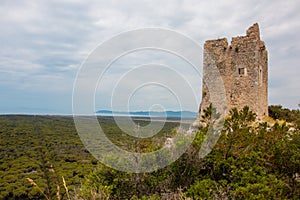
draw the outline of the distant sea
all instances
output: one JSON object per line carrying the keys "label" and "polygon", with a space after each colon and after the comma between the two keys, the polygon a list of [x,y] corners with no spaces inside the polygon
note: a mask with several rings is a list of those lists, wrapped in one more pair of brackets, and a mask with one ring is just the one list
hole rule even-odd
{"label": "distant sea", "polygon": [[194,119],[197,117],[198,113],[189,111],[167,111],[163,112],[147,111],[138,111],[130,112],[116,111],[104,110],[100,110],[96,112],[97,115],[102,116],[115,116],[134,117],[146,117],[165,118],[190,119]]}

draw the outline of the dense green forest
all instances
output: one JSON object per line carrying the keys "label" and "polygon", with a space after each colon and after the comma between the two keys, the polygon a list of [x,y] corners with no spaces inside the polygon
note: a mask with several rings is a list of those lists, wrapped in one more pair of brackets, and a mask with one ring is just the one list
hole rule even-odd
{"label": "dense green forest", "polygon": [[[85,181],[87,177],[97,165],[97,160],[90,155],[83,145],[76,131],[72,117],[60,116],[41,116],[19,115],[2,115],[0,118],[0,182],[0,199],[42,199],[46,197],[39,191],[42,190],[45,195],[51,199],[57,199],[57,192],[59,187],[60,199],[67,199],[66,189],[63,184],[63,176],[68,189],[72,194],[77,191]],[[126,143],[125,147],[130,148],[134,140],[122,132],[114,122],[113,118],[109,117],[100,117],[99,122],[112,141],[118,145],[122,146],[122,142]],[[172,131],[179,123],[166,123],[158,135],[158,137],[162,137]],[[138,124],[147,125],[150,122],[138,120]],[[140,143],[150,145],[151,143],[145,140]],[[27,178],[37,184],[37,187],[30,183]]]}
{"label": "dense green forest", "polygon": [[[143,173],[139,174],[120,172],[105,166],[95,160],[83,146],[77,134],[72,117],[52,116],[28,116],[6,115],[0,116],[0,149],[0,199],[300,199],[300,137],[299,124],[300,114],[299,110],[292,110],[285,109],[280,106],[269,106],[270,117],[258,122],[255,115],[246,107],[240,111],[233,109],[225,120],[223,129],[220,134],[220,138],[210,154],[204,158],[199,158],[199,151],[201,144],[206,138],[208,127],[199,128],[194,141],[187,150],[177,161],[166,167],[150,173]],[[161,146],[165,138],[176,134],[175,128],[179,124],[168,122],[155,138],[141,139],[136,143],[134,138],[123,133],[110,117],[103,117],[98,120],[112,142],[120,146],[125,146],[127,151],[135,151],[137,145],[140,152],[152,151],[154,146]],[[211,120],[215,110],[210,107],[205,113],[203,121],[207,122]],[[150,122],[138,120],[138,123],[142,126]]]}

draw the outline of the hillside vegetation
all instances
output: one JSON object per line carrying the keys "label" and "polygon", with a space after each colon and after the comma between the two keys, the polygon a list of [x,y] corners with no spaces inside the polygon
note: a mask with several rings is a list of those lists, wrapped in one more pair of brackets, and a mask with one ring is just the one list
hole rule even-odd
{"label": "hillside vegetation", "polygon": [[[239,111],[236,109],[230,110],[230,116],[225,121],[224,126],[219,139],[213,150],[206,158],[200,159],[198,154],[201,143],[205,140],[208,127],[202,128],[197,134],[196,138],[193,143],[183,156],[172,164],[164,168],[151,173],[137,174],[133,174],[116,171],[100,164],[89,176],[81,189],[79,197],[83,199],[203,199],[300,199],[300,138],[299,129],[291,123],[292,129],[285,123],[279,123],[273,119],[272,123],[266,122],[257,122],[255,114],[250,111],[247,106],[243,110]],[[204,121],[211,120],[212,114],[216,111],[211,107],[205,112]]]}
{"label": "hillside vegetation", "polygon": [[[204,158],[199,158],[199,150],[202,143],[206,138],[208,127],[203,127],[197,131],[195,140],[185,153],[175,162],[168,166],[150,173],[135,174],[116,171],[98,162],[88,153],[79,140],[71,118],[66,117],[26,116],[0,116],[1,151],[0,158],[0,199],[300,199],[300,146],[299,111],[290,111],[276,106],[270,108],[270,115],[281,120],[276,120],[269,118],[262,122],[257,122],[255,114],[246,107],[242,110],[233,109],[225,120],[223,129],[218,140],[211,153]],[[133,151],[137,150],[144,152],[153,150],[155,146],[161,147],[161,140],[166,137],[170,137],[177,133],[173,129],[179,124],[173,123],[167,123],[156,139],[144,139],[136,143],[133,138],[126,136],[111,119],[107,118],[98,119],[105,128],[111,140],[116,144],[121,146],[128,142],[126,150]],[[208,122],[212,119],[214,110],[211,106],[205,113],[203,121]],[[142,125],[148,123],[139,121]],[[65,185],[62,176],[66,182]],[[26,178],[30,178],[31,182]]]}

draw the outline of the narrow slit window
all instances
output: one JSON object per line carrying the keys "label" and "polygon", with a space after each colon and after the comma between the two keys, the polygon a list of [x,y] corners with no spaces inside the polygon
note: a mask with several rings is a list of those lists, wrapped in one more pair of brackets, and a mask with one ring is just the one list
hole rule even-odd
{"label": "narrow slit window", "polygon": [[259,84],[262,85],[263,77],[262,67],[260,65],[259,72]]}

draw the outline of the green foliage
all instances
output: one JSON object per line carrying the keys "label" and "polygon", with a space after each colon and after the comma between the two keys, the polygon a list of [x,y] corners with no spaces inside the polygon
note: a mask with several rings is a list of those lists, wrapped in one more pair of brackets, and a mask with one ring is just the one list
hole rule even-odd
{"label": "green foliage", "polygon": [[217,113],[215,106],[214,108],[212,103],[203,111],[203,115],[201,117],[200,121],[206,126],[210,124],[210,122],[213,122],[221,116],[219,115],[221,114]]}
{"label": "green foliage", "polygon": [[286,108],[284,108],[280,105],[272,105],[268,107],[269,115],[269,116],[275,119],[279,119],[284,120],[288,122],[294,122],[299,128],[300,126],[300,110],[290,110]]}
{"label": "green foliage", "polygon": [[285,186],[283,181],[277,179],[276,176],[272,175],[258,175],[249,171],[251,172],[244,172],[246,173],[242,175],[243,179],[240,185],[236,187],[235,191],[234,192],[234,196],[238,199],[269,199],[284,198],[286,194],[284,195],[283,195],[286,189],[286,186]]}
{"label": "green foliage", "polygon": [[210,179],[203,179],[205,180],[198,181],[191,186],[186,192],[187,196],[191,197],[194,199],[212,199],[217,195],[215,194],[218,190],[218,187],[216,182]]}
{"label": "green foliage", "polygon": [[[300,171],[299,166],[300,138],[299,131],[289,135],[287,125],[275,123],[272,127],[265,122],[257,123],[255,114],[246,107],[241,110],[234,109],[230,111],[230,115],[225,120],[224,127],[219,140],[210,154],[204,159],[198,158],[198,152],[207,132],[207,127],[202,128],[197,134],[193,143],[183,155],[175,162],[163,169],[151,173],[139,174],[138,175],[119,172],[113,170],[102,166],[94,173],[103,181],[89,178],[88,181],[101,183],[104,185],[109,185],[113,187],[110,199],[124,198],[139,199],[149,199],[151,195],[159,194],[173,198],[178,192],[178,188],[183,188],[184,196],[196,199],[295,199],[299,198],[299,183],[295,179],[295,174]],[[205,111],[202,120],[208,124],[213,120],[212,115],[215,111],[211,107]],[[112,180],[118,180],[118,182],[107,182],[107,177],[113,176]],[[167,195],[165,191],[170,192]]]}
{"label": "green foliage", "polygon": [[[43,193],[51,199],[57,199],[58,185],[60,189],[59,193],[61,199],[66,199],[67,197],[61,178],[63,176],[69,189],[73,196],[81,190],[85,188],[89,188],[89,192],[82,192],[87,195],[92,193],[97,197],[105,197],[109,196],[111,192],[117,190],[111,186],[114,182],[103,183],[94,187],[80,186],[82,184],[93,170],[97,162],[84,147],[76,131],[72,117],[56,116],[41,116],[1,115],[0,120],[0,199],[45,199],[43,195],[38,189],[28,182],[26,178],[30,178],[41,188]],[[111,117],[100,117],[99,122],[102,128],[110,139],[116,144],[125,149],[134,151],[135,139],[121,131]],[[167,136],[178,123],[166,123],[156,138],[148,138],[139,140],[137,144],[139,152],[151,151],[159,146],[163,140],[161,139]],[[138,123],[143,126],[150,122],[138,120]],[[157,146],[153,145],[155,140]],[[152,181],[155,185],[154,177]],[[92,178],[89,180],[98,180]],[[126,191],[122,191],[120,195]]]}
{"label": "green foliage", "polygon": [[28,116],[8,115],[10,116],[0,116],[0,134],[1,138],[0,143],[0,167],[1,171],[0,176],[0,199],[10,198],[19,199],[42,199],[45,197],[37,189],[26,180],[26,178],[32,179],[43,191],[46,195],[52,199],[56,197],[57,187],[60,186],[60,195],[64,197],[65,193],[61,180],[61,176],[65,177],[70,189],[77,188],[84,179],[84,175],[88,173],[93,167],[92,160],[94,160],[81,143],[74,127],[72,118],[68,117]]}
{"label": "green foliage", "polygon": [[[71,194],[71,198],[84,199],[181,199],[188,197],[195,199],[300,199],[300,182],[296,177],[300,172],[300,132],[298,128],[290,132],[289,123],[276,123],[271,125],[265,122],[257,122],[255,114],[246,107],[241,110],[233,109],[225,120],[223,129],[219,139],[212,152],[201,160],[198,153],[202,143],[206,138],[208,127],[204,127],[198,131],[192,144],[180,158],[170,165],[162,169],[149,173],[134,174],[117,171],[99,163],[95,166],[96,162],[82,145],[77,135],[71,118],[63,117],[0,116],[0,131],[1,137],[0,166],[0,199],[43,199],[43,195],[37,189],[27,182],[25,178],[30,178],[35,181],[47,196],[56,199],[57,184],[60,186],[60,199],[66,199],[66,192],[59,177],[64,176]],[[123,133],[110,118],[99,119],[102,128],[109,132],[108,136],[112,142],[129,151],[146,152],[153,151],[161,148],[165,138],[177,134],[173,131],[177,124],[167,124],[156,137],[137,140]],[[218,115],[212,105],[204,114],[202,122],[209,124]],[[283,119],[294,124],[298,120],[297,115],[286,114],[280,109],[275,112]],[[179,143],[183,146],[185,142],[184,137]],[[273,111],[279,108],[272,106]],[[138,121],[142,125],[147,122]]]}

